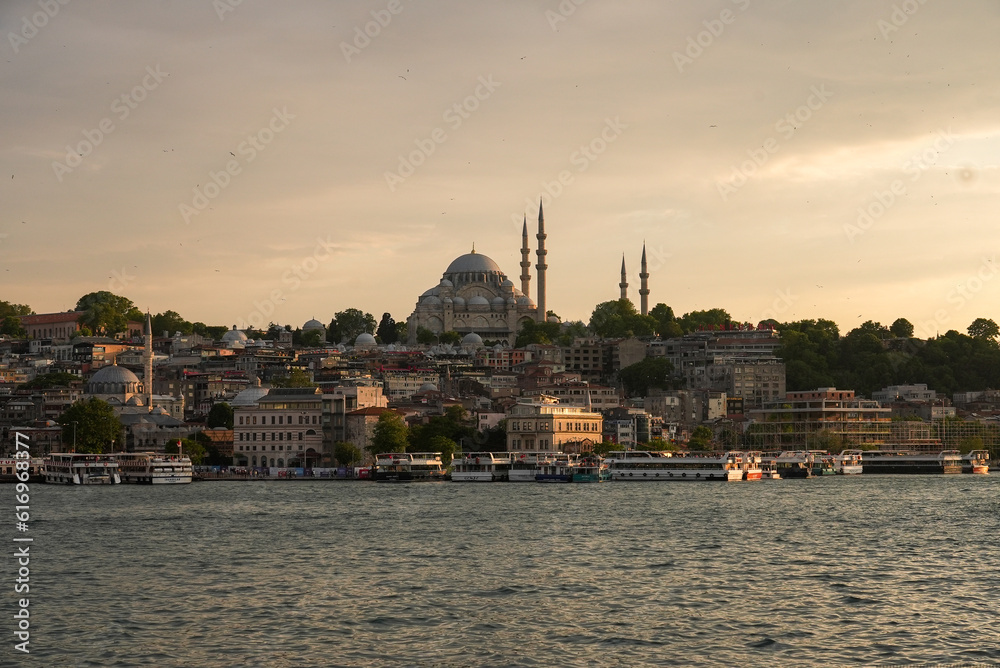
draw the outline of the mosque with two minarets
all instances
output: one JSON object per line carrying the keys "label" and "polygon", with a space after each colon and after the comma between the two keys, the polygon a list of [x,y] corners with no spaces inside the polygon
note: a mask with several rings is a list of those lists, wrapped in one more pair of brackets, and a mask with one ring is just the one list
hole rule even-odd
{"label": "mosque with two minarets", "polygon": [[[416,344],[418,328],[424,328],[437,335],[451,330],[464,335],[463,345],[480,344],[485,340],[513,342],[525,322],[540,322],[555,318],[547,315],[546,296],[546,257],[543,207],[540,202],[536,238],[538,246],[536,252],[536,300],[530,298],[531,267],[528,229],[525,216],[522,232],[520,288],[516,287],[493,259],[473,250],[457,258],[447,267],[439,283],[421,294],[412,313],[407,320],[407,343]],[[644,315],[648,313],[648,276],[644,246],[641,264],[640,312]],[[622,268],[621,298],[627,298],[624,258]]]}

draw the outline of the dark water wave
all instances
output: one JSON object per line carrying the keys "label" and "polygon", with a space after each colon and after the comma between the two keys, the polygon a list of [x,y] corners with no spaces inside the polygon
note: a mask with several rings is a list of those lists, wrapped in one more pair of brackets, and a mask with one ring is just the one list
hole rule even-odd
{"label": "dark water wave", "polygon": [[32,497],[32,655],[14,658],[9,642],[0,651],[0,664],[71,666],[695,666],[1000,664],[1000,583],[1000,475],[970,477],[857,477],[720,485],[618,484],[588,485],[379,485],[368,483],[205,483],[175,488],[90,488],[36,487]]}

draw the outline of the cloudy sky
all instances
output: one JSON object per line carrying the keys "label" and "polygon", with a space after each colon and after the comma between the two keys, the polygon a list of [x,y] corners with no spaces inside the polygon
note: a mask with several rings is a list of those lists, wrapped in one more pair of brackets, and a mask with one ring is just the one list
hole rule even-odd
{"label": "cloudy sky", "polygon": [[678,313],[720,307],[740,320],[831,318],[846,332],[864,320],[910,319],[922,336],[966,327],[977,316],[1000,320],[996,217],[1000,151],[999,4],[993,0],[851,0],[827,3],[787,0],[494,2],[187,0],[144,2],[13,0],[1,4],[0,299],[31,305],[37,313],[69,309],[87,291],[110,290],[155,313],[169,309],[210,324],[301,323],[352,307],[405,320],[420,293],[436,284],[449,261],[473,248],[492,257],[517,282],[522,215],[534,226],[539,197],[544,199],[548,242],[548,306],[565,319],[588,319],[594,304],[616,298],[623,253],[635,302],[642,242],[650,260],[651,303],[665,302]]}

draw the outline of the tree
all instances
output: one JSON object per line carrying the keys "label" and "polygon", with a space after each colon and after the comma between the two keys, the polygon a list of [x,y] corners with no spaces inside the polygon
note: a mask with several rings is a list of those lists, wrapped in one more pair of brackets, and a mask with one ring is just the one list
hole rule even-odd
{"label": "tree", "polygon": [[678,322],[685,334],[703,329],[709,329],[718,328],[726,325],[732,321],[731,317],[725,309],[716,308],[702,311],[693,311],[686,314],[679,318]]}
{"label": "tree", "polygon": [[441,453],[442,462],[445,466],[449,466],[452,460],[454,454],[458,446],[455,441],[445,436],[437,435],[432,438],[429,444],[430,448],[429,452],[437,452]]}
{"label": "tree", "polygon": [[331,322],[331,328],[336,330],[339,338],[335,343],[344,342],[353,343],[357,336],[363,333],[374,333],[376,329],[376,321],[372,315],[355,308],[349,308],[335,314],[334,321]]}
{"label": "tree", "polygon": [[337,344],[342,341],[341,332],[336,317],[334,317],[327,327],[326,336],[327,342]]}
{"label": "tree", "polygon": [[976,318],[969,326],[967,331],[970,336],[976,339],[983,339],[991,341],[995,341],[1000,332],[1000,328],[992,319]]}
{"label": "tree", "polygon": [[650,387],[665,389],[671,388],[671,378],[674,368],[672,363],[664,357],[647,357],[639,362],[624,368],[619,372],[619,376],[625,389],[627,395],[631,397],[643,397],[647,395]]}
{"label": "tree", "polygon": [[178,449],[178,441],[171,441],[165,444],[164,451],[168,454],[182,454],[190,458],[192,465],[198,466],[202,464],[206,458],[208,453],[204,445],[197,440],[185,438],[180,441],[181,445]]}
{"label": "tree", "polygon": [[689,439],[688,444],[689,448],[693,450],[709,450],[713,437],[713,433],[711,429],[703,425],[694,429]]}
{"label": "tree", "polygon": [[142,313],[138,312],[131,300],[114,294],[108,291],[97,291],[81,296],[76,305],[75,310],[84,312],[78,320],[95,332],[108,336],[127,331],[129,319],[142,319]]}
{"label": "tree", "polygon": [[443,344],[458,345],[462,340],[462,335],[454,330],[450,331],[444,332],[439,336],[439,342]]}
{"label": "tree", "polygon": [[2,318],[2,324],[0,324],[0,335],[5,335],[14,338],[27,338],[27,331],[22,327],[20,317],[13,315],[8,315]]}
{"label": "tree", "polygon": [[193,333],[193,324],[185,320],[177,313],[171,309],[152,316],[151,319],[152,331],[155,333],[161,333],[166,332],[168,336],[173,336],[174,333],[189,334]]}
{"label": "tree", "polygon": [[665,451],[676,451],[677,449],[676,445],[661,438],[653,438],[646,445],[647,450],[660,452]]}
{"label": "tree", "polygon": [[656,319],[648,315],[644,316],[638,313],[631,301],[627,299],[620,299],[615,301],[604,302],[597,305],[592,313],[589,325],[590,329],[598,336],[605,338],[623,338],[631,336],[651,336],[657,327]]}
{"label": "tree", "polygon": [[318,387],[311,379],[307,372],[298,368],[293,368],[288,375],[276,377],[270,380],[272,387],[281,388],[297,388]]}
{"label": "tree", "polygon": [[437,335],[430,330],[421,326],[417,326],[416,336],[417,342],[422,345],[432,345],[437,339]]}
{"label": "tree", "polygon": [[74,445],[77,452],[86,453],[97,453],[112,452],[115,443],[122,447],[122,424],[109,403],[92,396],[89,400],[74,403],[56,420],[62,427],[62,441],[68,445]]}
{"label": "tree", "polygon": [[376,330],[376,335],[380,343],[385,344],[391,344],[396,343],[399,339],[399,334],[395,322],[390,313],[384,312]]}
{"label": "tree", "polygon": [[623,449],[619,444],[611,441],[602,441],[602,442],[594,444],[592,452],[600,456],[605,456],[611,452],[619,451]]}
{"label": "tree", "polygon": [[221,427],[227,429],[234,429],[234,413],[232,407],[226,402],[214,403],[207,416],[207,426],[210,428],[216,428]]}
{"label": "tree", "polygon": [[0,319],[1,319],[11,316],[20,316],[29,315],[33,312],[30,306],[22,304],[17,304],[1,300],[0,301]]}
{"label": "tree", "polygon": [[911,338],[914,333],[914,326],[906,318],[899,318],[893,322],[889,329],[892,334],[898,338]]}
{"label": "tree", "polygon": [[408,444],[408,428],[400,415],[392,411],[385,411],[380,416],[374,427],[371,442],[367,449],[374,455],[390,452],[405,452]]}
{"label": "tree", "polygon": [[658,303],[650,310],[649,314],[656,322],[655,333],[663,339],[681,337],[684,332],[680,325],[677,321],[672,308],[662,303]]}
{"label": "tree", "polygon": [[514,348],[522,348],[531,344],[539,344],[546,345],[554,343],[560,338],[561,332],[561,327],[560,323],[554,322],[549,322],[537,323],[533,320],[527,319],[522,324],[514,343]]}
{"label": "tree", "polygon": [[318,329],[313,329],[300,333],[299,345],[312,348],[319,347],[323,341],[323,332]]}
{"label": "tree", "polygon": [[408,323],[405,321],[400,321],[395,323],[396,333],[396,342],[401,341],[406,342],[408,335]]}
{"label": "tree", "polygon": [[18,389],[45,389],[53,387],[68,386],[80,383],[80,377],[66,372],[53,372],[37,376],[32,380],[18,386]]}
{"label": "tree", "polygon": [[339,441],[334,444],[333,453],[335,459],[340,466],[351,466],[362,461],[363,457],[362,451],[354,444],[349,442]]}

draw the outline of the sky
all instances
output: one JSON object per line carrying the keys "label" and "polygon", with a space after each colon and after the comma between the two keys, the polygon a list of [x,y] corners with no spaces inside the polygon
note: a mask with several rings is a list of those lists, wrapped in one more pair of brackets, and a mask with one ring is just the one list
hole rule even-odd
{"label": "sky", "polygon": [[84,293],[107,289],[154,313],[170,310],[212,325],[327,322],[340,310],[355,308],[404,320],[453,259],[474,249],[493,258],[518,285],[522,217],[528,217],[533,258],[538,201],[546,207],[548,307],[565,320],[588,319],[595,304],[618,298],[622,257],[629,272],[629,296],[638,305],[639,258],[646,243],[652,305],[665,302],[677,313],[723,307],[737,320],[832,318],[844,333],[867,320],[909,319],[922,337],[966,328],[977,316],[1000,320],[996,214],[1000,175],[999,4],[992,0],[850,0],[832,3],[786,0],[644,1],[557,0],[496,2],[187,0],[136,1],[9,0],[0,5],[0,189],[0,299],[29,305],[38,313],[70,310]]}

